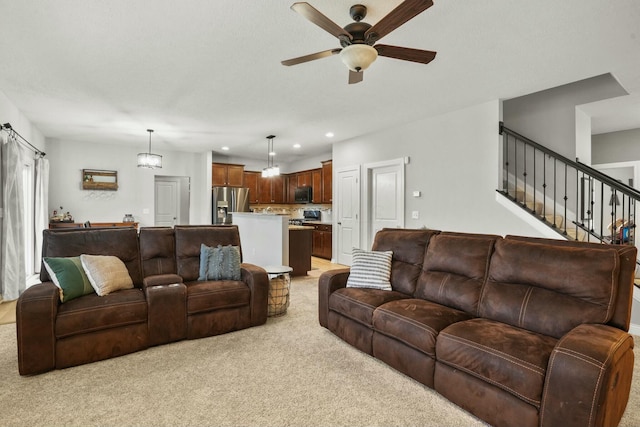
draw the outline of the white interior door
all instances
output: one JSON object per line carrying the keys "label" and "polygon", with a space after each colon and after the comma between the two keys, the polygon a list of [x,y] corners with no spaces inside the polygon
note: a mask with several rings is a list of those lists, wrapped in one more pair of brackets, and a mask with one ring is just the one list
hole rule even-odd
{"label": "white interior door", "polygon": [[177,179],[165,178],[156,177],[155,184],[155,226],[167,226],[172,227],[176,224],[179,224],[179,212],[180,186]]}
{"label": "white interior door", "polygon": [[364,215],[366,227],[367,246],[371,247],[376,233],[383,228],[404,228],[404,159],[398,159],[391,161],[365,165],[366,173],[365,189],[368,200],[364,204],[366,211]]}
{"label": "white interior door", "polygon": [[360,170],[359,166],[342,169],[337,171],[337,204],[334,199],[334,212],[336,213],[337,237],[337,263],[351,266],[352,260],[352,251],[353,247],[360,248],[360,187],[359,182]]}

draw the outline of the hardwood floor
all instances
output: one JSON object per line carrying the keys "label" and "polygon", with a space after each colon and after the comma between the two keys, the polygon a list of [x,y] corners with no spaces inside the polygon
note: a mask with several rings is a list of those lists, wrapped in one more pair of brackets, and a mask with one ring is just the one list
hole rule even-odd
{"label": "hardwood floor", "polygon": [[312,270],[308,272],[308,276],[319,276],[322,272],[330,270],[337,269],[347,268],[348,266],[343,265],[335,263],[332,263],[328,260],[321,258],[316,257],[312,257],[311,262]]}
{"label": "hardwood floor", "polygon": [[0,304],[0,325],[5,324],[11,323],[15,323],[15,318],[16,300],[12,301],[3,301]]}

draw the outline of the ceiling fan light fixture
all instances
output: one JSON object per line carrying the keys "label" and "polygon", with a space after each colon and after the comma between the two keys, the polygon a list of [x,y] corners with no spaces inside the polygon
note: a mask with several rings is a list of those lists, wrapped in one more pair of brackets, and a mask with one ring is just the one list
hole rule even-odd
{"label": "ceiling fan light fixture", "polygon": [[342,49],[340,53],[340,57],[343,63],[352,71],[357,72],[366,70],[378,57],[378,53],[376,49],[366,44],[352,44]]}

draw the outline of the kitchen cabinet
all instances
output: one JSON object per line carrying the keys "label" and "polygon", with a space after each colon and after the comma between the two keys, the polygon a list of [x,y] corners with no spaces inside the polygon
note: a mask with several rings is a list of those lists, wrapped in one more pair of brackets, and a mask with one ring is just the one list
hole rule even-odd
{"label": "kitchen cabinet", "polygon": [[311,171],[312,179],[312,203],[323,203],[323,184],[322,169],[318,168]]}
{"label": "kitchen cabinet", "polygon": [[278,175],[280,176],[268,177],[260,177],[259,182],[259,203],[263,204],[274,203],[285,203],[284,175]]}
{"label": "kitchen cabinet", "polygon": [[235,164],[212,163],[212,186],[220,186],[243,187],[244,183],[244,166]]}
{"label": "kitchen cabinet", "polygon": [[288,203],[295,203],[295,191],[297,187],[297,174],[291,174],[286,176],[285,182],[286,190],[287,188],[285,200]]}
{"label": "kitchen cabinet", "polygon": [[311,227],[295,226],[289,226],[289,265],[293,270],[290,276],[296,276],[307,275],[307,272],[311,270],[312,242],[312,235],[313,231]]}
{"label": "kitchen cabinet", "polygon": [[310,225],[314,227],[312,235],[312,255],[318,257],[331,260],[332,255],[332,225],[328,224],[303,223],[303,225]]}
{"label": "kitchen cabinet", "polygon": [[244,171],[244,186],[249,188],[249,203],[254,204],[259,203],[259,180],[261,177],[261,172]]}
{"label": "kitchen cabinet", "polygon": [[322,162],[322,203],[332,203],[332,160]]}
{"label": "kitchen cabinet", "polygon": [[312,178],[311,171],[303,171],[305,172],[300,172],[296,174],[297,176],[297,185],[298,187],[307,186],[312,186]]}

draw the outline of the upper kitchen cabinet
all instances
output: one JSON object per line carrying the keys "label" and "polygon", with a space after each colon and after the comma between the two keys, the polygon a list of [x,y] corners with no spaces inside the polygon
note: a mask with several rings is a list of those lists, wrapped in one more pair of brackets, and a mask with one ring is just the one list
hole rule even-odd
{"label": "upper kitchen cabinet", "polygon": [[254,204],[259,203],[259,181],[261,177],[261,172],[244,171],[244,186],[249,188],[249,203]]}
{"label": "upper kitchen cabinet", "polygon": [[312,196],[312,203],[323,203],[323,173],[322,169],[318,168],[311,171],[312,179],[312,189],[313,187]]}
{"label": "upper kitchen cabinet", "polygon": [[299,172],[295,175],[297,175],[297,186],[299,187],[308,186],[312,186],[312,172],[310,171],[306,171],[302,172]]}
{"label": "upper kitchen cabinet", "polygon": [[244,166],[235,164],[212,163],[212,186],[219,186],[242,187],[244,186]]}
{"label": "upper kitchen cabinet", "polygon": [[322,162],[322,203],[332,203],[332,159],[327,161]]}
{"label": "upper kitchen cabinet", "polygon": [[283,175],[266,178],[260,177],[259,182],[259,203],[263,204],[274,203],[280,204],[285,203],[285,187],[284,183],[285,181]]}

